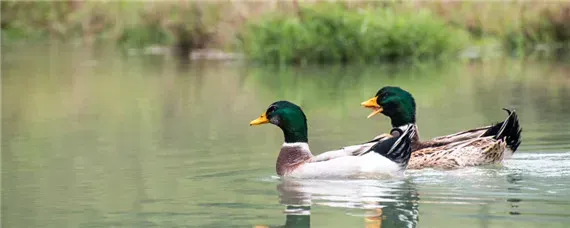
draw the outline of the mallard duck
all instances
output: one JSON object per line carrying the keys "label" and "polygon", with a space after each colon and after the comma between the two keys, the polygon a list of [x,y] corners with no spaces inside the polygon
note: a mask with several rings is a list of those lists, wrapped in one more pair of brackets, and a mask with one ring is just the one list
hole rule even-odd
{"label": "mallard duck", "polygon": [[[463,167],[492,164],[500,162],[505,158],[510,157],[517,149],[521,142],[521,129],[516,112],[504,109],[508,113],[508,117],[502,122],[488,126],[468,130],[444,136],[437,137],[427,141],[420,141],[419,136],[419,132],[416,132],[412,142],[412,154],[407,169],[435,168],[449,169]],[[363,107],[374,109],[368,118],[381,113],[389,117],[393,128],[398,128],[405,127],[416,124],[416,108],[413,96],[408,92],[398,87],[387,86],[380,89],[373,98],[361,103]],[[366,144],[360,146],[365,149],[371,143],[388,137],[391,135],[384,134]],[[418,131],[417,127],[413,130]]]}
{"label": "mallard duck", "polygon": [[311,153],[308,143],[308,132],[306,116],[300,107],[288,101],[277,101],[270,105],[264,113],[259,117],[250,122],[250,126],[254,126],[269,123],[278,126],[282,131],[284,135],[284,143],[281,148],[276,163],[276,173],[280,176],[285,177],[308,178],[342,178],[388,176],[392,177],[397,176],[401,176],[407,165],[411,152],[411,140],[415,133],[414,126],[401,130],[403,128],[393,129],[400,137],[392,137],[374,144],[368,150],[359,152],[353,156],[344,156],[334,158],[330,157],[318,159]]}

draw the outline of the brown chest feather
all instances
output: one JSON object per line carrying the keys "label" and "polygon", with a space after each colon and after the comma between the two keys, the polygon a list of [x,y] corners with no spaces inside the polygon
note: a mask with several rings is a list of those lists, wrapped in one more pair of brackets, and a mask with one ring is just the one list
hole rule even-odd
{"label": "brown chest feather", "polygon": [[301,147],[282,147],[277,159],[276,166],[276,170],[277,174],[281,176],[292,171],[293,170],[304,163],[309,161],[312,157],[311,153],[306,151]]}

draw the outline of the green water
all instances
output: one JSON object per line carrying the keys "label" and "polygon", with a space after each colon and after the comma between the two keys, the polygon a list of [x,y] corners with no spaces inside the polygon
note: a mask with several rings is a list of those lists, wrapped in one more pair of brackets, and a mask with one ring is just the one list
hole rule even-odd
{"label": "green water", "polygon": [[[289,68],[262,67],[236,62],[203,61],[184,66],[168,56],[126,56],[104,48],[78,49],[52,44],[48,45],[2,47],[2,227],[281,227],[380,227],[411,227],[570,227],[570,68],[568,64],[527,60],[521,61],[501,59],[484,62],[387,66],[369,66]],[[358,106],[384,85],[398,85],[413,93],[418,104],[418,126],[424,139],[500,121],[506,117],[503,107],[517,108],[523,128],[523,143],[515,155],[501,166],[470,168],[452,171],[421,170],[408,172],[405,180],[285,181],[275,177],[275,161],[283,139],[279,128],[269,125],[249,128],[248,122],[257,117],[275,100],[287,99],[302,106],[309,120],[309,141],[314,154],[367,140],[389,129],[389,120],[380,115],[366,119],[370,111]]]}

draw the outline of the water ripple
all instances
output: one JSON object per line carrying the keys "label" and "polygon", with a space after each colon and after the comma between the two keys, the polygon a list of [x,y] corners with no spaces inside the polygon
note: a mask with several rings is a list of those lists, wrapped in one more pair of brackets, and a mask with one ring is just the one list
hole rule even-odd
{"label": "water ripple", "polygon": [[[570,160],[570,151],[561,153],[518,153],[501,166],[478,167],[447,171],[429,169],[408,171],[408,178],[401,180],[293,180],[285,179],[276,182],[282,204],[287,205],[321,206],[335,208],[344,208],[351,211],[348,215],[365,217],[377,210],[381,211],[387,220],[407,221],[406,225],[415,224],[414,218],[418,218],[419,212],[430,214],[439,212],[458,217],[481,218],[514,222],[521,222],[530,220],[548,223],[554,221],[570,222],[570,188]],[[275,183],[276,178],[263,180]]]}

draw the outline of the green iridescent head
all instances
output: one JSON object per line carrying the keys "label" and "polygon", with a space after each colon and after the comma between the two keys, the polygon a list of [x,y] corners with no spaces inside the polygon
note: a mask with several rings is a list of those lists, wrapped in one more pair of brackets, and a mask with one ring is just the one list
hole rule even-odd
{"label": "green iridescent head", "polygon": [[382,113],[390,118],[393,127],[397,127],[416,122],[415,113],[416,106],[413,96],[408,92],[399,87],[387,86],[380,89],[373,98],[361,103],[362,106],[375,110],[367,117],[369,118],[379,113]]}
{"label": "green iridescent head", "polygon": [[304,113],[299,106],[287,101],[277,101],[270,105],[266,111],[258,118],[250,122],[250,126],[259,125],[269,123],[273,124],[281,128],[284,134],[285,142],[289,143],[300,142],[308,142],[308,137],[307,122],[306,117]]}

